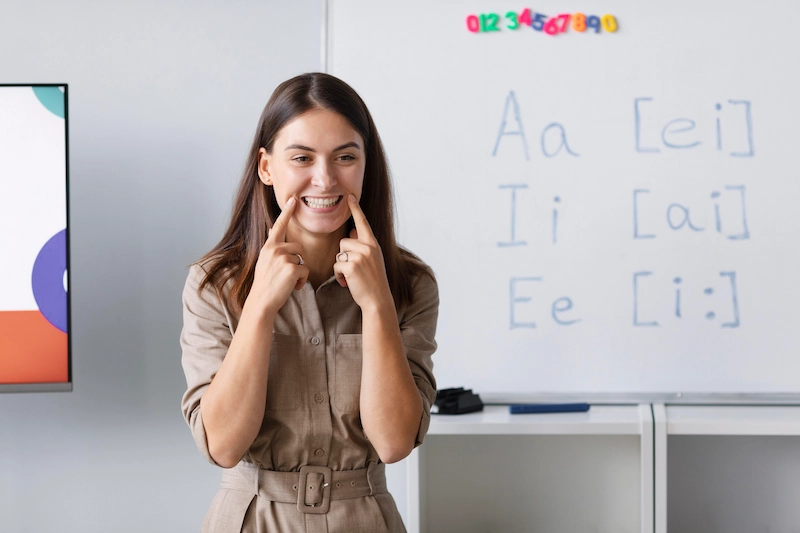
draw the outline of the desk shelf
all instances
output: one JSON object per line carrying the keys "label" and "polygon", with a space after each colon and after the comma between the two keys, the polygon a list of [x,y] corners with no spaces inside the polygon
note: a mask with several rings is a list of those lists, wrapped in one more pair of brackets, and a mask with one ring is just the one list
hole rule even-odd
{"label": "desk shelf", "polygon": [[[510,415],[507,406],[489,405],[481,412],[462,415],[433,415],[425,445],[412,453],[407,462],[407,525],[411,533],[439,531],[513,531],[525,524],[528,530],[613,531],[639,531],[653,533],[653,431],[651,406],[644,405],[593,405],[589,412]],[[574,513],[574,501],[582,501],[582,513]]]}
{"label": "desk shelf", "polygon": [[759,531],[790,531],[800,523],[800,513],[795,504],[800,498],[800,475],[800,438],[800,406],[760,405],[671,405],[655,404],[653,408],[655,435],[655,501],[656,533],[664,533],[675,530],[691,533],[715,530],[733,533]]}

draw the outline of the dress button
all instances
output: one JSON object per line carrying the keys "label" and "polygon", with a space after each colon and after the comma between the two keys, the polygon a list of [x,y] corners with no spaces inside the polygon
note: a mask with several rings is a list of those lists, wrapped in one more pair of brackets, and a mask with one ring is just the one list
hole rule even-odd
{"label": "dress button", "polygon": [[318,393],[319,394],[316,394],[314,398],[317,403],[321,403],[324,401],[324,397],[323,395]]}
{"label": "dress button", "polygon": [[315,455],[318,457],[320,457],[324,455],[325,454],[324,450],[320,449],[318,449],[315,451]]}
{"label": "dress button", "polygon": [[319,345],[321,341],[320,341],[319,337],[315,336],[313,337],[312,337],[311,341],[313,345]]}

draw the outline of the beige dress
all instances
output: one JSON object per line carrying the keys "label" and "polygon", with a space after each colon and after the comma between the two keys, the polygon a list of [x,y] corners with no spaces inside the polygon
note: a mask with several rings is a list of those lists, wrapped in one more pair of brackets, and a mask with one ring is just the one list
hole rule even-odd
{"label": "beige dress", "polygon": [[[341,288],[332,276],[315,291],[309,283],[292,294],[275,319],[268,380],[265,417],[258,435],[236,468],[224,470],[222,483],[203,524],[202,532],[330,532],[405,532],[392,496],[386,490],[383,465],[360,424],[359,401],[362,358],[361,311],[346,288]],[[191,266],[183,294],[182,363],[188,386],[182,400],[182,411],[201,453],[211,462],[199,401],[225,357],[239,319],[209,286],[200,295],[197,290],[205,273],[199,265]],[[436,393],[431,357],[437,345],[434,340],[438,311],[437,283],[428,275],[420,275],[413,284],[414,301],[397,312],[406,355],[424,405],[416,445],[421,443],[430,423],[430,408]]]}

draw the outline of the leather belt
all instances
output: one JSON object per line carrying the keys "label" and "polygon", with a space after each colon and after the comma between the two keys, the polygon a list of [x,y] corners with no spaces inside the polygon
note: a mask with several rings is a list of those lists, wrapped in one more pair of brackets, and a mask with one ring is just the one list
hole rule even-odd
{"label": "leather belt", "polygon": [[263,469],[254,464],[242,461],[236,467],[223,471],[221,487],[236,490],[255,491],[256,495],[271,501],[283,503],[296,503],[299,512],[310,514],[323,514],[328,512],[331,501],[364,497],[371,495],[387,493],[384,464],[371,462],[363,469],[343,471],[333,471],[328,467],[322,466],[306,465],[300,468],[299,472],[282,472]]}

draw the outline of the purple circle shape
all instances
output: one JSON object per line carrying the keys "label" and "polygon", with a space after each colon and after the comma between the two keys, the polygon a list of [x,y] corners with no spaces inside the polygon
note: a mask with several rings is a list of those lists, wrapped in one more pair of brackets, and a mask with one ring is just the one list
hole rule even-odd
{"label": "purple circle shape", "polygon": [[35,300],[43,316],[56,328],[66,333],[68,325],[67,308],[67,293],[64,287],[63,279],[67,266],[66,229],[59,232],[49,239],[40,251],[34,263],[32,274],[32,287]]}

